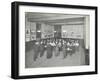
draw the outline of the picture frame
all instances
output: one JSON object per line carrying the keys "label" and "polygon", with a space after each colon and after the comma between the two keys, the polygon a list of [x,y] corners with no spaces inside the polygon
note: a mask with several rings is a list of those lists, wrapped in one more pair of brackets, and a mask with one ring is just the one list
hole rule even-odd
{"label": "picture frame", "polygon": [[[97,47],[98,43],[97,38],[98,23],[97,19],[98,17],[97,15],[98,11],[96,6],[90,6],[76,5],[58,4],[43,3],[29,2],[18,2],[16,1],[11,3],[11,26],[12,24],[11,31],[11,78],[16,79],[38,78],[49,77],[71,76],[76,75],[82,75],[97,74],[98,71],[97,66],[98,64],[97,59],[98,61],[97,52],[98,48]],[[54,36],[60,40],[58,41],[62,41],[66,42],[65,39],[66,38],[70,38],[72,42],[72,40],[77,38],[81,39],[82,38],[85,42],[85,50],[85,55],[87,54],[91,55],[87,57],[89,60],[89,62],[88,63],[81,66],[69,66],[72,63],[68,62],[68,66],[63,66],[57,65],[55,68],[55,64],[53,65],[52,65],[54,62],[55,61],[51,62],[51,66],[53,66],[54,67],[50,67],[50,62],[49,62],[48,61],[46,66],[43,62],[47,61],[46,60],[41,63],[41,61],[39,61],[41,66],[38,67],[36,63],[36,67],[39,68],[33,68],[35,67],[34,63],[33,66],[29,65],[32,62],[29,62],[26,60],[28,55],[26,57],[26,53],[33,45],[32,41],[42,39],[44,40],[49,39],[51,39],[46,42],[50,42],[52,37],[54,38]],[[73,29],[70,30],[70,27],[71,29],[73,23],[75,24],[76,23],[81,24],[85,23],[85,24],[84,28],[86,28],[86,29],[82,29],[83,32],[85,30],[85,37],[81,37],[84,36],[84,34],[80,34],[81,28],[74,25],[73,24]],[[46,26],[45,29],[43,23],[43,31],[39,31],[39,24],[46,22]],[[61,34],[61,36],[64,38],[59,38],[60,34],[59,33],[60,29],[58,28],[65,28],[64,30],[66,29],[66,31],[61,31],[65,33]],[[33,23],[29,23],[29,25],[26,25],[28,24],[26,20],[30,21],[31,22],[39,22],[37,26],[38,29],[33,28],[37,25]],[[78,22],[69,22],[71,17],[73,17],[77,18]],[[56,24],[55,31],[50,29],[49,27],[50,27]],[[62,25],[63,23],[69,25],[71,24],[71,26],[65,26],[65,25],[62,27]],[[68,21],[63,20],[65,17],[69,19]],[[78,30],[76,29],[79,28],[79,35],[77,32],[73,32]],[[61,22],[59,18],[61,18],[63,22]],[[50,21],[48,17],[50,17],[51,20]],[[88,15],[90,17],[85,17]],[[60,25],[59,27],[59,23],[61,23]],[[31,26],[32,24],[32,28],[30,28]],[[52,31],[54,32],[52,35]],[[54,20],[52,19],[57,18]],[[60,60],[59,64],[61,62]],[[78,61],[79,63],[81,62],[79,61]],[[56,20],[59,19],[58,21]],[[90,29],[87,28],[89,27]],[[24,32],[26,31],[27,33]],[[31,42],[30,44],[28,43]],[[71,57],[70,55],[69,58]],[[83,21],[84,19],[84,23]],[[85,59],[86,60],[86,56]]]}

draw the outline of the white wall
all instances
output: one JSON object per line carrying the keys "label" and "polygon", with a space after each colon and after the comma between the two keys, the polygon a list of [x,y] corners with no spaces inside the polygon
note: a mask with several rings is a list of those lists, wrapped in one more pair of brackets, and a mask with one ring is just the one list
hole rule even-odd
{"label": "white wall", "polygon": [[[25,36],[26,42],[34,40],[36,40],[36,24],[37,23],[33,22],[26,21],[25,30],[26,31]],[[27,35],[27,30],[29,33]]]}
{"label": "white wall", "polygon": [[[11,64],[11,5],[10,5],[12,1],[15,1],[13,0],[1,0],[0,3],[0,38],[1,36],[0,43],[0,81],[12,81],[14,80],[10,78],[10,73],[11,69],[10,71],[11,67],[10,68]],[[70,76],[62,77],[48,78],[34,79],[34,81],[100,81],[100,74],[96,75],[91,75],[75,76]],[[100,9],[100,0],[20,0],[23,1],[29,1],[33,2],[31,1],[38,2],[53,3],[63,4],[67,4],[80,5],[97,6],[99,7],[99,11]],[[24,81],[33,81],[33,79],[27,79]],[[98,28],[99,28],[98,30],[100,30],[100,24],[99,22],[99,24]],[[98,19],[100,21],[100,16],[99,14]],[[98,47],[100,48],[100,42],[98,44],[99,46]],[[99,37],[98,41],[100,41],[100,35]],[[99,65],[98,69],[99,67],[100,69],[100,64],[100,63],[98,63]],[[99,54],[98,57],[100,58],[100,54]],[[99,34],[100,34],[100,32],[98,32]],[[99,49],[99,53],[100,53],[100,51]],[[100,59],[98,61],[100,62]],[[100,70],[99,68],[99,73],[100,71]],[[100,11],[99,12],[100,15]],[[20,81],[22,81],[21,79]]]}
{"label": "white wall", "polygon": [[[77,25],[62,25],[62,30],[63,34],[62,32],[62,37],[67,38],[72,38],[79,39],[83,39],[83,25],[79,25],[75,24]],[[63,36],[64,33],[66,33],[66,36]],[[73,35],[72,33],[73,31]]]}

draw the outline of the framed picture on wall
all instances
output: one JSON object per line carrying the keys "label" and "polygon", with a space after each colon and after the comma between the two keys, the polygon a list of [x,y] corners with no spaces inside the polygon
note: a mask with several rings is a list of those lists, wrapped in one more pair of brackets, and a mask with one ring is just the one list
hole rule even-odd
{"label": "framed picture on wall", "polygon": [[12,44],[11,65],[11,77],[14,79],[36,78],[49,77],[62,76],[83,75],[93,74],[97,74],[97,23],[97,7],[95,6],[72,5],[56,4],[42,3],[20,2],[12,2],[12,30]]}

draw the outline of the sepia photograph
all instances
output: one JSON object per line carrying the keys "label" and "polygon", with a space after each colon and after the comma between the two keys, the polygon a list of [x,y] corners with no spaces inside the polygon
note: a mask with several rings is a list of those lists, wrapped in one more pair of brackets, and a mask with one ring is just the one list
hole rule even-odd
{"label": "sepia photograph", "polygon": [[89,31],[90,19],[89,15],[75,14],[67,14],[51,13],[47,13],[25,12],[25,41],[25,68],[32,68],[45,67],[49,67],[72,66],[78,66],[89,65],[89,46],[90,48],[89,41]]}

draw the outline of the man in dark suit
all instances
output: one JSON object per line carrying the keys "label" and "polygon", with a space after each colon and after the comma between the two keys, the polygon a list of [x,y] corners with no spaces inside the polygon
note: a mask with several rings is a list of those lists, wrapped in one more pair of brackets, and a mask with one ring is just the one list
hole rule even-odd
{"label": "man in dark suit", "polygon": [[41,58],[44,54],[45,50],[45,44],[42,40],[41,42],[40,47],[40,56]]}
{"label": "man in dark suit", "polygon": [[53,48],[50,43],[51,42],[47,43],[47,59],[50,59],[51,58],[53,54],[52,54],[53,52]]}
{"label": "man in dark suit", "polygon": [[33,58],[35,62],[40,52],[40,42],[38,41],[37,40],[34,46],[34,53]]}

